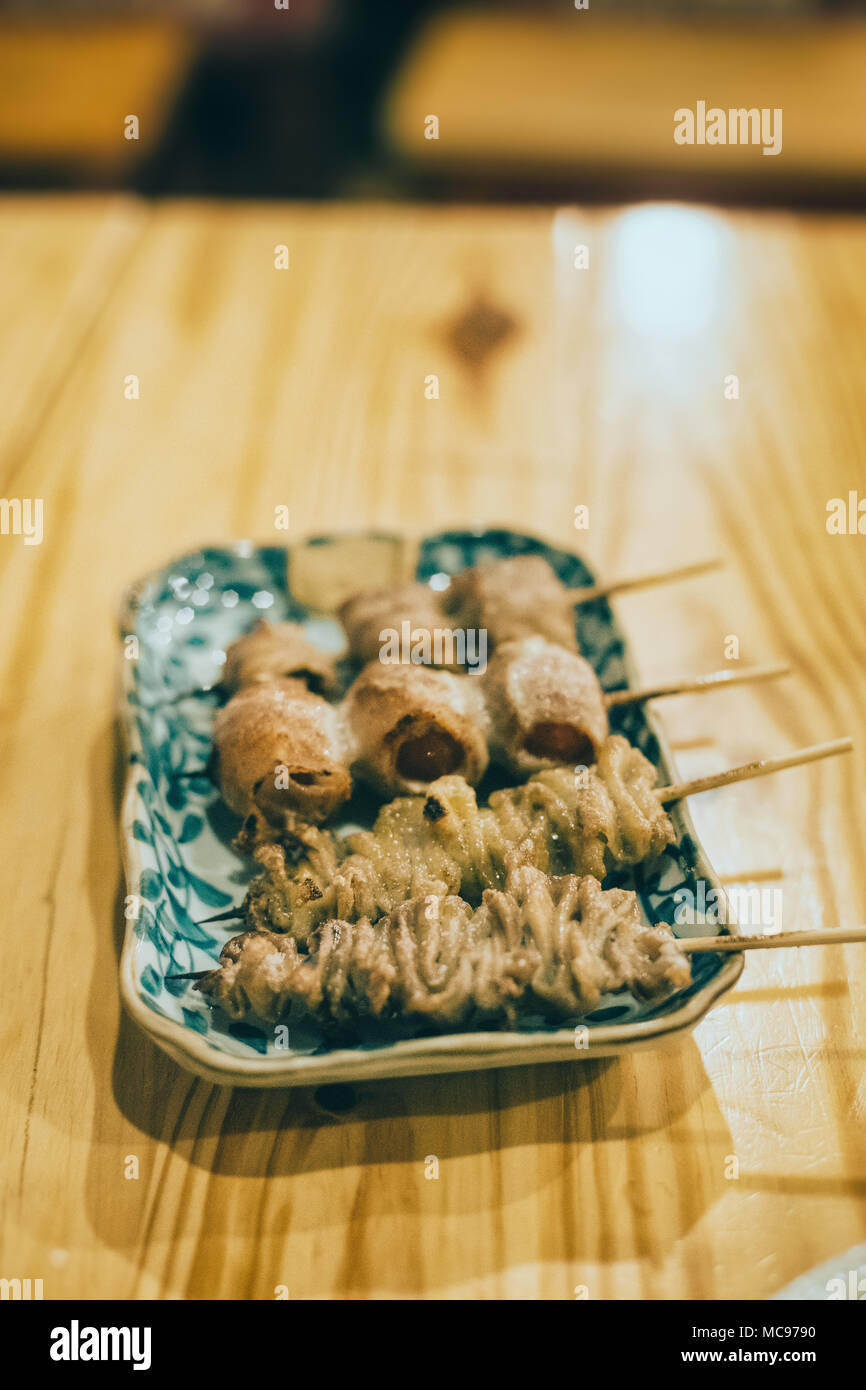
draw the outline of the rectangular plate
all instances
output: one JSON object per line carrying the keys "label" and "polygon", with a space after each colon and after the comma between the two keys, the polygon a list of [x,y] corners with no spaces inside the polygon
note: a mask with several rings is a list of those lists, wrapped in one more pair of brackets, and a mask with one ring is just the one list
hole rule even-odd
{"label": "rectangular plate", "polygon": [[[578,557],[530,536],[499,529],[436,534],[417,542],[378,533],[316,537],[286,549],[247,543],[193,552],[141,581],[128,593],[121,617],[121,713],[130,763],[122,811],[122,837],[128,896],[120,981],[125,1005],[142,1028],[181,1065],[217,1084],[284,1087],[611,1056],[628,1048],[659,1045],[690,1029],[741,974],[743,958],[702,953],[692,958],[693,983],[661,1003],[642,1003],[627,995],[608,996],[585,1021],[586,1031],[529,1018],[516,1030],[414,1036],[407,1028],[370,1023],[353,1047],[332,1048],[312,1022],[291,1022],[289,1047],[280,1045],[286,1032],[227,1020],[184,981],[166,980],[168,975],[210,967],[238,925],[198,923],[242,899],[250,868],[230,847],[238,823],[205,776],[189,776],[206,764],[217,697],[207,689],[218,679],[226,645],[262,617],[301,621],[318,645],[337,651],[343,642],[332,609],[352,589],[416,575],[425,580],[438,573],[452,574],[486,559],[529,553],[543,555],[569,587],[591,584],[595,577]],[[705,882],[731,916],[723,890],[698,840],[685,805],[672,812],[678,840],[654,865],[615,877],[618,885],[637,890],[647,922],[674,921],[677,891]],[[577,609],[579,645],[607,690],[632,684],[633,673],[625,643],[605,600]],[[652,715],[636,707],[613,713],[611,728],[626,735],[658,767],[662,783],[675,780],[673,761]],[[376,810],[371,797],[354,797],[342,826],[371,822]],[[717,927],[697,925],[677,934],[711,934]]]}

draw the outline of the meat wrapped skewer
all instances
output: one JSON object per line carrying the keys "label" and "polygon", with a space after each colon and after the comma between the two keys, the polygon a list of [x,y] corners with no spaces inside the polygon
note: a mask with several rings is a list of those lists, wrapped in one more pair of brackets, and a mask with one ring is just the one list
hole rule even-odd
{"label": "meat wrapped skewer", "polygon": [[497,651],[483,677],[463,676],[419,666],[370,663],[348,692],[344,705],[347,738],[353,749],[354,771],[385,795],[419,792],[442,775],[457,774],[476,786],[491,758],[518,776],[561,764],[592,764],[609,731],[604,694],[592,667],[581,657],[538,636],[504,644]]}
{"label": "meat wrapped skewer", "polygon": [[578,651],[574,614],[575,594],[562,584],[547,561],[537,555],[524,555],[502,559],[465,570],[453,578],[450,586],[443,594],[443,609],[460,627],[486,630],[489,649],[495,650],[503,643],[537,635],[570,651]]}
{"label": "meat wrapped skewer", "polygon": [[479,781],[488,764],[485,711],[482,690],[476,680],[421,666],[386,665],[374,660],[356,679],[346,696],[343,708],[347,739],[352,747],[353,769],[385,795],[421,792],[441,775],[458,774],[474,785]]}
{"label": "meat wrapped skewer", "polygon": [[[608,732],[603,693],[591,666],[580,657],[538,637],[503,645],[482,679],[414,665],[370,663],[350,688],[341,706],[330,706],[295,683],[269,679],[263,674],[235,695],[217,719],[214,734],[221,784],[231,807],[246,816],[253,808],[252,788],[264,777],[263,769],[290,765],[291,782],[274,797],[273,777],[258,792],[267,799],[269,825],[280,824],[275,801],[299,816],[308,809],[310,823],[319,824],[351,794],[350,769],[384,795],[418,793],[443,775],[458,774],[475,786],[489,764],[488,739],[494,759],[519,775],[557,764],[593,761]],[[243,768],[243,758],[250,749],[255,755],[251,770]],[[267,685],[282,693],[264,694]]]}
{"label": "meat wrapped skewer", "polygon": [[593,763],[609,732],[604,692],[592,667],[575,652],[568,651],[538,635],[499,645],[482,679],[487,716],[490,724],[489,740],[491,757],[517,775],[525,775],[546,766]]}
{"label": "meat wrapped skewer", "polygon": [[459,675],[418,666],[371,663],[350,689],[344,703],[347,731],[358,773],[385,794],[419,792],[438,777],[456,772],[474,785],[481,779],[489,758],[519,778],[552,766],[592,764],[609,733],[608,708],[687,690],[699,691],[787,674],[785,666],[746,668],[634,690],[604,692],[591,665],[582,657],[538,635],[504,643],[496,651],[483,676]]}
{"label": "meat wrapped skewer", "polygon": [[248,845],[292,832],[300,824],[322,822],[350,795],[351,787],[338,711],[324,700],[310,692],[299,680],[269,680],[243,687],[216,716],[213,734],[215,778],[228,805],[245,819],[244,836]]}
{"label": "meat wrapped skewer", "polygon": [[419,792],[440,776],[457,773],[475,786],[485,771],[489,758],[519,778],[551,766],[592,764],[609,733],[608,707],[687,689],[702,690],[785,674],[784,667],[751,668],[636,690],[605,693],[587,660],[539,636],[504,643],[497,649],[483,677],[470,677],[413,665],[370,664],[352,686],[344,702],[347,742],[353,747],[354,771],[385,794]]}
{"label": "meat wrapped skewer", "polygon": [[487,889],[475,911],[460,896],[416,896],[376,923],[328,920],[309,938],[309,954],[301,954],[293,938],[266,932],[248,932],[233,939],[223,949],[218,966],[195,986],[236,1019],[253,1015],[277,1023],[298,1003],[326,1025],[397,1016],[422,1019],[439,1028],[505,1020],[511,1024],[522,1009],[554,1019],[579,1018],[595,1009],[603,995],[628,989],[643,998],[657,998],[691,983],[690,965],[668,927],[646,927],[634,892],[618,889],[604,891],[593,877],[550,877],[527,865],[510,872],[504,890]]}
{"label": "meat wrapped skewer", "polygon": [[599,598],[705,572],[719,563],[712,559],[631,579],[574,590],[561,583],[550,564],[541,555],[523,555],[491,561],[465,570],[453,578],[449,587],[439,593],[420,582],[356,593],[343,603],[339,612],[353,656],[365,663],[378,658],[387,632],[401,632],[404,622],[417,637],[420,651],[427,647],[429,663],[457,669],[455,642],[443,639],[453,636],[453,630],[485,633],[486,649],[536,634],[571,651],[577,651],[574,615],[574,605]]}
{"label": "meat wrapped skewer", "polygon": [[370,664],[354,682],[341,706],[332,706],[294,681],[261,680],[240,690],[217,717],[214,730],[216,776],[229,806],[248,819],[243,845],[274,838],[274,831],[306,821],[320,825],[351,793],[350,769],[385,795],[420,792],[443,775],[456,774],[475,786],[488,765],[488,734],[495,758],[519,774],[565,762],[593,761],[608,731],[601,690],[593,671],[582,658],[537,638],[504,646],[482,680],[418,666]]}
{"label": "meat wrapped skewer", "polygon": [[[378,659],[387,632],[401,632],[404,623],[408,624],[412,639],[422,647],[426,639],[431,663],[458,670],[454,644],[441,641],[444,629],[486,630],[488,645],[538,633],[574,652],[577,648],[573,611],[575,596],[563,586],[548,563],[540,556],[517,556],[467,570],[455,577],[446,591],[437,593],[421,582],[370,591],[362,591],[346,600],[338,610],[353,656],[366,663]],[[440,642],[433,642],[434,633],[440,633]]]}
{"label": "meat wrapped skewer", "polygon": [[[426,583],[415,582],[407,584],[359,592],[345,601],[338,610],[338,615],[347,634],[352,655],[365,664],[379,659],[386,632],[401,633],[403,621],[409,620],[414,642],[427,645],[432,654],[434,649],[433,634],[443,627],[441,596],[433,592]],[[442,664],[451,667],[447,656]]]}
{"label": "meat wrapped skewer", "polygon": [[298,836],[308,856],[291,867],[281,845],[263,844],[254,853],[263,871],[250,885],[243,909],[249,927],[289,932],[303,942],[327,918],[376,920],[412,897],[428,894],[458,894],[478,904],[485,889],[503,887],[509,866],[527,862],[549,874],[572,873],[603,878],[613,867],[636,864],[659,854],[674,838],[674,829],[654,790],[656,768],[624,739],[614,735],[601,746],[596,765],[577,774],[568,767],[539,772],[524,785],[492,793],[487,807],[478,807],[473,789],[459,776],[444,777],[433,783],[424,796],[398,798],[381,809],[373,829],[344,837],[311,829]]}
{"label": "meat wrapped skewer", "polygon": [[[259,840],[272,838],[289,810],[295,828],[306,814],[309,823],[319,824],[351,795],[351,773],[372,784],[383,796],[419,792],[443,775],[456,774],[477,785],[490,757],[517,777],[565,764],[592,764],[609,733],[607,706],[689,688],[702,689],[781,674],[784,668],[756,668],[636,691],[603,692],[594,671],[583,658],[537,636],[501,645],[481,678],[412,665],[371,663],[353,684],[341,705],[330,705],[289,681],[293,697],[261,694],[269,683],[264,679],[236,694],[216,722],[220,782],[228,787],[227,801],[244,816],[258,808],[238,843],[245,850]],[[244,749],[255,752],[252,772],[243,765]],[[265,783],[265,766],[273,773]]]}
{"label": "meat wrapped skewer", "polygon": [[[345,601],[338,610],[354,656],[365,664],[380,657],[385,631],[400,634],[405,622],[416,639],[418,654],[412,660],[426,661],[423,652],[430,651],[429,663],[455,670],[462,668],[458,644],[444,640],[458,624],[461,630],[485,630],[489,647],[535,635],[575,652],[573,606],[602,596],[701,573],[718,563],[707,561],[611,584],[579,589],[565,588],[543,556],[523,555],[489,562],[457,574],[446,590],[437,593],[422,581],[359,592]],[[264,619],[228,647],[221,684],[231,692],[251,682],[274,677],[300,679],[315,693],[331,695],[336,687],[334,659],[318,650],[299,624],[288,622],[271,624]],[[451,623],[453,628],[443,628],[443,619]]]}
{"label": "meat wrapped skewer", "polygon": [[336,690],[335,659],[324,653],[309,640],[301,626],[292,622],[271,623],[262,618],[255,627],[227,646],[221,685],[231,693],[254,683],[282,678],[299,680],[316,694],[327,695]]}

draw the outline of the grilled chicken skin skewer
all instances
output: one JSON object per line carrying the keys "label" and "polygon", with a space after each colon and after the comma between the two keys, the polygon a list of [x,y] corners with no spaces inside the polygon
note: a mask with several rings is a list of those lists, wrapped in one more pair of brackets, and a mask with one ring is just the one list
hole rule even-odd
{"label": "grilled chicken skin skewer", "polygon": [[527,865],[511,870],[503,890],[487,889],[475,910],[460,897],[429,894],[413,898],[373,925],[369,920],[324,922],[308,940],[309,954],[300,953],[295,938],[268,932],[246,932],[224,946],[218,966],[195,985],[234,1019],[254,1016],[277,1023],[295,1005],[300,1005],[328,1027],[364,1018],[415,1017],[442,1029],[489,1022],[513,1022],[521,1010],[555,1019],[578,1018],[596,1009],[603,994],[629,989],[639,997],[655,999],[691,983],[690,966],[669,928],[644,925],[635,893],[619,889],[604,891],[593,877],[550,877]]}
{"label": "grilled chicken skin skewer", "polygon": [[443,777],[432,784],[425,795],[398,798],[381,808],[373,829],[344,837],[310,827],[297,837],[307,856],[293,864],[280,844],[260,845],[254,852],[263,872],[250,884],[243,911],[249,927],[288,932],[302,941],[327,918],[377,920],[410,898],[430,893],[459,894],[477,904],[485,889],[502,887],[511,863],[530,863],[551,875],[569,872],[602,878],[614,867],[635,864],[659,854],[674,838],[673,827],[654,790],[656,768],[624,739],[615,735],[604,742],[595,765],[577,774],[569,767],[539,772],[524,785],[492,793],[488,806],[478,807],[473,789],[459,776]]}
{"label": "grilled chicken skin skewer", "polygon": [[460,777],[441,778],[424,796],[399,798],[382,808],[372,830],[342,837],[308,827],[297,836],[297,847],[307,855],[296,862],[287,861],[285,848],[275,844],[258,846],[254,855],[263,870],[251,883],[240,914],[251,929],[289,932],[302,942],[327,918],[377,920],[415,896],[458,894],[477,905],[485,889],[503,887],[509,868],[528,863],[548,874],[589,874],[601,881],[611,870],[653,859],[675,840],[674,827],[664,807],[695,793],[747,780],[851,750],[852,740],[845,738],[661,788],[653,786],[657,770],[640,752],[619,736],[610,736],[600,750],[596,765],[575,772],[560,767],[535,774],[525,785],[492,793],[487,807],[478,807],[472,788]]}
{"label": "grilled chicken skin skewer", "polygon": [[216,969],[182,975],[235,1019],[254,1017],[277,1023],[298,1003],[327,1027],[368,1017],[415,1017],[445,1028],[505,1021],[512,1025],[524,1010],[553,1019],[578,1018],[596,1009],[603,995],[627,988],[638,998],[656,999],[690,984],[689,956],[700,953],[730,953],[866,942],[866,926],[787,932],[764,936],[673,937],[668,926],[645,927],[634,894],[623,889],[603,890],[594,878],[549,878],[527,865],[511,870],[504,891],[485,890],[480,908],[473,911],[462,898],[429,896],[412,899],[376,924],[329,921],[312,933],[308,955],[300,952],[293,937],[267,932],[245,932],[226,943]]}

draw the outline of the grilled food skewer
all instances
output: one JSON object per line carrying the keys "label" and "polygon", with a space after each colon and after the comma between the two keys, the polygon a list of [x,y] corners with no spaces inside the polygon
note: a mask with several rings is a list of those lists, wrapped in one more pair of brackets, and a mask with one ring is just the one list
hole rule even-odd
{"label": "grilled food skewer", "polygon": [[231,693],[258,682],[276,679],[300,680],[312,693],[326,695],[335,692],[337,684],[334,657],[324,652],[311,641],[301,625],[287,621],[273,624],[263,617],[254,627],[228,645],[220,683],[221,687]]}
{"label": "grilled food skewer", "polygon": [[245,833],[250,845],[270,836],[290,833],[297,823],[306,824],[323,821],[349,797],[352,785],[344,747],[342,725],[337,709],[297,680],[280,678],[258,681],[241,688],[216,716],[213,734],[212,769],[226,803],[245,820]]}
{"label": "grilled food skewer", "polygon": [[365,663],[379,658],[384,632],[400,632],[407,622],[415,640],[424,639],[429,646],[431,663],[459,670],[453,645],[436,644],[435,636],[453,628],[485,633],[487,645],[492,650],[504,643],[536,634],[571,651],[577,650],[573,607],[617,594],[696,576],[718,567],[720,560],[711,559],[656,571],[649,574],[572,589],[564,586],[549,563],[540,554],[510,557],[472,567],[453,576],[448,587],[437,592],[421,581],[357,592],[344,601],[338,611],[354,657]]}
{"label": "grilled food skewer", "polygon": [[581,657],[537,636],[501,646],[483,677],[462,676],[421,666],[370,664],[354,682],[342,703],[335,706],[306,688],[300,680],[260,676],[240,688],[215,719],[212,771],[227,803],[247,821],[237,846],[246,852],[267,839],[279,839],[300,824],[320,824],[339,808],[351,793],[353,776],[370,783],[383,795],[421,793],[440,776],[457,773],[475,786],[486,769],[489,755],[517,777],[549,767],[592,762],[610,730],[606,710],[667,694],[704,691],[783,675],[787,668],[771,666],[721,672],[634,690],[604,693],[590,665]]}
{"label": "grilled food skewer", "polygon": [[412,899],[378,923],[328,921],[313,934],[310,953],[301,955],[293,938],[249,931],[226,944],[214,969],[177,974],[168,978],[197,981],[195,987],[236,1019],[256,1016],[276,1023],[298,1003],[325,1025],[385,1016],[420,1017],[443,1028],[499,1018],[513,1025],[520,1012],[529,1009],[550,1018],[580,1018],[598,1006],[602,995],[628,989],[639,998],[658,999],[692,982],[688,957],[694,954],[866,942],[866,927],[792,932],[765,937],[676,938],[667,925],[645,926],[635,894],[625,890],[602,890],[594,879],[548,878],[529,866],[512,871],[503,892],[488,890],[476,912],[458,897]]}
{"label": "grilled food skewer", "polygon": [[656,767],[616,734],[604,741],[596,764],[576,774],[565,767],[537,773],[525,785],[492,793],[487,807],[478,807],[472,788],[460,776],[443,777],[433,784],[426,796],[399,798],[382,808],[373,829],[344,837],[310,829],[297,838],[308,854],[297,864],[288,863],[282,845],[261,845],[254,852],[263,872],[250,884],[243,910],[250,928],[288,932],[303,942],[327,918],[377,920],[410,898],[428,893],[459,894],[477,904],[486,888],[501,888],[515,863],[530,864],[548,874],[571,873],[603,880],[611,870],[653,859],[675,840],[674,827],[664,807],[689,795],[851,750],[851,739],[841,739],[781,757],[751,763],[708,777],[655,788]]}
{"label": "grilled food skewer", "polygon": [[475,911],[460,897],[430,894],[411,899],[377,922],[328,920],[318,928],[303,955],[291,937],[249,931],[226,944],[216,969],[203,975],[195,986],[236,1019],[252,1015],[276,1022],[298,1003],[327,1026],[366,1017],[409,1016],[446,1028],[480,1021],[513,1020],[521,1008],[552,1018],[582,1017],[597,1007],[603,995],[629,988],[638,997],[659,998],[691,982],[690,967],[669,927],[644,925],[635,893],[620,889],[602,890],[595,878],[549,877],[529,865],[512,869],[502,890],[487,890]]}
{"label": "grilled food skewer", "polygon": [[[549,767],[592,763],[610,730],[608,710],[667,695],[706,692],[741,683],[776,678],[788,672],[785,666],[766,666],[735,671],[724,670],[695,678],[687,678],[629,690],[604,692],[592,667],[583,657],[537,636],[503,644],[497,649],[484,676],[475,682],[470,676],[462,679],[470,689],[480,684],[491,758],[519,778]],[[429,672],[428,681],[446,680],[455,681],[455,677]],[[438,768],[440,773],[460,769]],[[421,790],[416,786],[401,790]]]}
{"label": "grilled food skewer", "polygon": [[[687,955],[702,953],[719,953],[732,954],[750,950],[799,948],[809,946],[834,946],[842,944],[866,944],[866,926],[851,928],[832,928],[774,933],[765,935],[733,936],[728,934],[710,937],[676,937],[677,947]],[[167,980],[199,980],[211,973],[209,969],[166,975]]]}

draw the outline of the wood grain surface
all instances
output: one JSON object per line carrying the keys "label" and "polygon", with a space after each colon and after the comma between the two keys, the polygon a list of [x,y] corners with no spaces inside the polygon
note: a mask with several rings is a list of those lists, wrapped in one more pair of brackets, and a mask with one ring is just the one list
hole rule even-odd
{"label": "wood grain surface", "polygon": [[[676,1047],[615,1060],[359,1086],[350,1094],[219,1090],[180,1071],[120,1013],[116,980],[122,889],[116,829],[121,769],[115,725],[116,609],[124,585],[187,547],[246,535],[274,541],[274,507],[289,504],[292,536],[328,529],[506,522],[578,548],[607,576],[719,552],[728,567],[682,586],[623,598],[617,607],[646,679],[723,667],[734,636],[742,663],[787,659],[797,672],[790,680],[664,702],[682,776],[850,732],[854,755],[696,799],[693,811],[711,857],[728,883],[781,891],[785,929],[866,921],[865,536],[827,534],[827,499],[866,489],[866,224],[861,220],[726,215],[677,207],[603,211],[128,204],[44,199],[0,203],[0,487],[4,497],[44,499],[43,544],[0,534],[3,977],[2,1047],[3,1277],[42,1277],[46,1297],[273,1298],[279,1285],[293,1298],[759,1298],[866,1237],[866,950],[856,945],[751,954],[739,987]],[[276,245],[289,247],[290,269],[274,269]],[[589,507],[589,530],[573,529],[577,505]],[[589,268],[575,269],[575,245],[589,247]],[[134,373],[141,396],[125,399],[124,380]]]}

